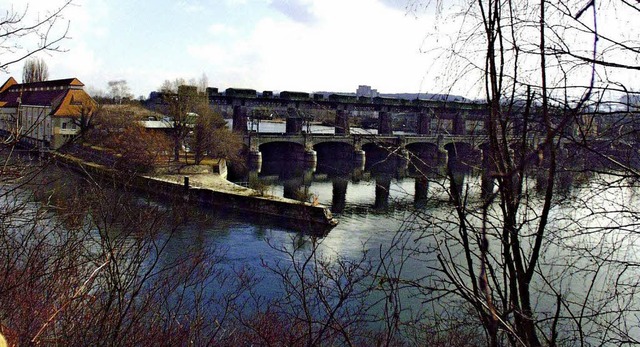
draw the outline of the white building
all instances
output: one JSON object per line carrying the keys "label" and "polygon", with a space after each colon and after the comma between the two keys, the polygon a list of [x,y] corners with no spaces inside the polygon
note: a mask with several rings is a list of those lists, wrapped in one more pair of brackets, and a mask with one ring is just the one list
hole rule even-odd
{"label": "white building", "polygon": [[20,141],[41,149],[58,149],[65,143],[80,133],[80,123],[87,121],[96,108],[97,104],[83,89],[84,84],[75,78],[20,84],[11,76],[0,88],[0,132],[3,138],[12,141]]}
{"label": "white building", "polygon": [[369,86],[365,85],[359,85],[358,89],[356,91],[356,96],[359,97],[364,97],[373,98],[379,96],[377,89],[373,89]]}

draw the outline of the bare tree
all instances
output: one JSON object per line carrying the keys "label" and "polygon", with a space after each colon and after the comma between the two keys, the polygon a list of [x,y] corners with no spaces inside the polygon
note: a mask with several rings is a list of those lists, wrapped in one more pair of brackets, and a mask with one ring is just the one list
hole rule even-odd
{"label": "bare tree", "polygon": [[123,99],[131,99],[133,96],[130,91],[129,87],[126,80],[113,80],[108,82],[109,96],[117,102],[121,103]]}
{"label": "bare tree", "polygon": [[[282,257],[275,260],[263,260],[263,266],[277,277],[281,294],[271,301],[260,301],[260,305],[248,318],[241,316],[242,323],[252,331],[252,342],[263,345],[298,345],[302,346],[331,345],[360,346],[379,345],[393,345],[401,341],[395,333],[397,330],[393,323],[382,328],[370,328],[376,324],[384,325],[387,318],[379,314],[379,303],[388,301],[386,296],[376,296],[380,280],[375,275],[375,266],[367,251],[363,250],[360,256],[355,259],[348,259],[321,248],[322,240],[315,236],[297,235],[285,243],[271,246]],[[259,312],[263,318],[256,318],[255,312]]]}
{"label": "bare tree", "polygon": [[190,145],[195,157],[195,163],[199,164],[204,157],[224,159],[234,162],[242,162],[240,152],[243,146],[242,138],[228,129],[227,124],[220,114],[214,111],[209,105],[204,97],[201,102],[194,109],[197,115],[189,141]]}
{"label": "bare tree", "polygon": [[41,58],[31,58],[26,60],[23,68],[23,83],[41,82],[48,80],[49,76],[48,68],[46,62]]}
{"label": "bare tree", "polygon": [[65,0],[60,6],[53,10],[42,15],[36,16],[35,19],[31,19],[31,13],[28,5],[22,10],[16,10],[15,8],[7,9],[0,20],[0,47],[2,47],[0,54],[3,58],[0,62],[0,70],[6,72],[9,66],[25,59],[39,52],[64,52],[61,43],[67,38],[69,27],[69,22],[64,22],[64,11],[73,4],[73,0]]}
{"label": "bare tree", "polygon": [[241,139],[226,129],[226,123],[219,113],[215,112],[210,105],[206,93],[206,87],[207,79],[204,73],[196,87],[194,78],[190,84],[183,78],[178,78],[174,80],[165,80],[159,89],[163,97],[165,112],[171,117],[173,127],[171,131],[171,136],[174,141],[174,160],[179,162],[182,145],[189,145],[195,154],[195,162],[199,163],[207,153],[211,157],[222,158],[235,161],[240,159],[239,155],[242,145]]}
{"label": "bare tree", "polygon": [[[482,185],[489,187],[480,195],[480,180],[469,183],[471,168],[455,143],[450,150],[446,185],[436,180],[448,192],[451,210],[430,211],[422,215],[425,244],[404,249],[412,258],[421,257],[429,269],[437,271],[435,280],[424,278],[418,282],[427,302],[438,303],[446,313],[455,305],[471,307],[489,346],[506,345],[629,344],[638,343],[639,324],[633,316],[638,308],[637,283],[627,275],[640,264],[617,237],[636,240],[638,236],[638,205],[615,197],[627,190],[637,191],[637,154],[633,148],[638,129],[633,120],[637,115],[626,106],[617,107],[618,94],[630,90],[628,75],[635,74],[638,40],[623,30],[600,32],[598,23],[628,10],[637,15],[639,8],[632,2],[556,1],[489,1],[460,2],[462,12],[457,13],[461,25],[448,52],[447,72],[460,74],[448,79],[460,84],[478,81],[486,97],[488,109],[485,126]],[[566,180],[577,175],[583,180],[569,198]],[[467,174],[461,174],[460,167],[467,167]],[[405,240],[410,236],[402,235],[397,240]]]}
{"label": "bare tree", "polygon": [[127,172],[146,172],[167,161],[165,153],[171,149],[171,139],[163,133],[145,129],[138,119],[132,116],[132,110],[126,105],[101,106],[88,119],[89,123],[84,129],[85,135],[80,139],[105,150],[101,151],[82,150],[78,155],[90,162],[94,162]]}
{"label": "bare tree", "polygon": [[178,92],[178,88],[183,85],[188,85],[186,79],[182,78],[177,78],[173,81],[169,80],[165,80],[162,84],[159,89],[161,92],[168,93],[176,93]]}
{"label": "bare tree", "polygon": [[205,93],[209,85],[208,86],[209,81],[207,75],[203,72],[201,76],[198,80],[198,91],[202,93]]}
{"label": "bare tree", "polygon": [[[251,278],[222,270],[216,264],[224,255],[223,250],[189,246],[189,251],[176,257],[167,254],[178,240],[173,237],[185,220],[178,204],[172,209],[164,209],[134,202],[130,194],[122,190],[108,188],[95,177],[88,176],[83,179],[54,168],[42,174],[34,184],[15,190],[9,206],[3,201],[3,207],[12,207],[13,214],[3,216],[0,237],[4,243],[1,249],[0,319],[3,331],[11,344],[112,345],[114,340],[126,345],[180,344],[187,340],[199,345],[208,345],[225,338],[224,329],[234,303],[252,283]],[[60,212],[55,218],[48,212],[53,208]],[[14,188],[13,182],[2,188]]]}
{"label": "bare tree", "polygon": [[[199,345],[211,345],[224,338],[223,330],[234,301],[251,282],[250,278],[222,272],[212,263],[223,253],[210,254],[210,249],[195,249],[182,259],[166,258],[165,251],[173,239],[172,235],[185,220],[171,214],[177,210],[131,204],[135,200],[122,191],[109,190],[113,185],[91,176],[79,182],[65,169],[59,172],[53,159],[46,157],[35,160],[30,156],[16,155],[16,142],[0,143],[0,340],[11,345],[139,345],[180,344],[186,341]],[[5,58],[0,64],[1,71],[39,51],[62,51],[59,45],[66,37],[68,26],[59,27],[64,9],[71,5],[71,1],[65,1],[61,7],[32,23],[28,22],[28,8],[21,12],[9,10],[0,22],[1,55]],[[168,232],[168,238],[157,238],[159,229]],[[209,287],[226,288],[212,296]],[[89,113],[83,112],[83,124],[89,125]],[[129,138],[142,138],[136,133],[128,133]],[[216,317],[210,316],[212,311],[222,313]]]}

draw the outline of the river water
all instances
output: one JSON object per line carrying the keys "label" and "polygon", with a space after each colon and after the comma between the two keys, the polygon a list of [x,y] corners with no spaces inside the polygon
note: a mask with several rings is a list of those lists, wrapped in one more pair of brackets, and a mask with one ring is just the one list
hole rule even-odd
{"label": "river water", "polygon": [[[292,250],[309,250],[319,241],[318,251],[329,259],[341,258],[356,262],[366,256],[374,266],[384,264],[398,266],[388,272],[407,282],[420,283],[427,288],[443,278],[431,268],[436,262],[435,251],[445,249],[453,253],[460,248],[454,237],[449,237],[457,227],[455,210],[451,202],[452,177],[470,206],[479,205],[483,184],[481,171],[467,165],[450,166],[453,175],[447,175],[447,167],[443,162],[429,168],[417,167],[403,160],[368,160],[362,165],[349,161],[329,160],[324,158],[314,168],[297,162],[264,162],[260,171],[246,172],[229,178],[240,184],[256,186],[270,194],[319,203],[330,207],[340,224],[319,234],[305,226],[274,218],[198,206],[191,207],[196,212],[166,246],[166,258],[175,258],[192,249],[215,249],[223,252],[222,265],[236,271],[241,268],[250,271],[259,279],[255,290],[267,299],[282,296],[282,279],[267,268],[279,262],[290,263]],[[550,270],[547,280],[552,283],[534,282],[531,286],[540,294],[535,298],[540,316],[548,316],[555,311],[552,288],[558,289],[568,302],[580,302],[581,295],[588,287],[598,292],[591,311],[613,302],[609,290],[624,291],[638,283],[640,265],[640,225],[637,212],[640,208],[640,192],[637,181],[628,178],[577,170],[561,174],[550,220],[550,231],[541,261],[542,267],[556,268],[561,265],[561,270]],[[447,300],[430,300],[430,295],[408,287],[402,295],[404,317],[439,314],[452,310]],[[545,182],[532,173],[523,195],[533,207],[524,217],[535,221]],[[267,132],[284,132],[284,123],[262,123],[260,130]],[[629,289],[625,301],[633,311],[639,304],[634,291]],[[313,126],[312,132],[333,132],[331,127]],[[604,258],[616,266],[591,267]],[[478,214],[470,213],[471,226],[479,220]],[[631,334],[640,334],[636,323],[628,329]],[[499,248],[497,240],[491,239],[490,247]],[[449,254],[454,262],[459,260],[457,254]],[[524,242],[525,251],[532,244]],[[572,331],[571,324],[567,323],[567,330]]]}
{"label": "river water", "polygon": [[[358,260],[365,251],[374,263],[381,263],[380,259],[397,257],[399,265],[393,271],[395,275],[408,281],[420,282],[427,286],[442,279],[429,268],[436,263],[435,255],[445,244],[452,253],[460,248],[445,236],[457,228],[455,209],[451,202],[451,176],[456,181],[459,192],[467,197],[469,205],[480,205],[483,184],[482,171],[464,164],[451,166],[452,176],[447,175],[447,166],[443,162],[425,170],[401,160],[368,160],[363,166],[347,161],[320,159],[316,167],[308,167],[303,163],[281,162],[264,162],[260,172],[249,172],[231,179],[241,184],[258,185],[270,194],[309,201],[313,200],[330,207],[339,224],[321,237],[319,251],[330,257]],[[554,291],[558,290],[569,302],[580,302],[585,291],[592,290],[594,312],[617,299],[612,293],[636,284],[640,266],[640,225],[636,222],[640,204],[640,189],[635,181],[625,177],[591,172],[592,164],[584,158],[577,158],[559,175],[546,244],[541,261],[541,273],[546,273],[548,284],[540,280],[531,284],[538,293],[535,300],[541,316],[551,316],[555,309]],[[271,218],[226,213],[223,217],[214,217],[209,224],[198,223],[198,227],[184,233],[184,242],[189,243],[195,231],[198,240],[227,249],[226,261],[232,266],[246,266],[262,276],[260,293],[267,296],[277,296],[280,289],[278,278],[264,268],[264,264],[290,260],[279,249],[310,248],[308,229]],[[408,289],[403,296],[407,317],[426,313],[432,315],[450,310],[446,300],[432,302],[424,295]],[[532,208],[522,211],[525,219],[537,220],[545,185],[544,181],[533,172],[526,183],[524,196]],[[259,130],[265,132],[284,132],[284,123],[262,123]],[[309,130],[316,133],[332,133],[332,127],[312,126]],[[640,331],[637,322],[626,328],[631,336],[640,337]],[[623,300],[631,307],[637,307],[639,300],[632,293]],[[498,240],[490,238],[492,247],[499,248]],[[533,246],[532,241],[524,241],[524,250]],[[614,319],[624,321],[632,316],[623,315]],[[614,265],[599,266],[604,259]],[[570,322],[563,329],[574,331]],[[450,257],[455,262],[459,258],[455,254]],[[479,212],[473,217],[479,223]],[[558,266],[567,267],[556,273]],[[368,131],[357,129],[353,132]]]}

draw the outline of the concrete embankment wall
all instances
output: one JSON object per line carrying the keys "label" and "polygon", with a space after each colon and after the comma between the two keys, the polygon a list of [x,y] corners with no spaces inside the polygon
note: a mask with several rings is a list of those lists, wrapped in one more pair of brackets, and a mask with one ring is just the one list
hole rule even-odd
{"label": "concrete embankment wall", "polygon": [[[296,222],[297,226],[314,228],[323,226],[330,227],[338,223],[332,216],[330,210],[324,206],[318,206],[293,200],[236,194],[232,192],[215,190],[208,188],[186,187],[182,184],[140,175],[128,176],[118,171],[95,164],[84,162],[76,158],[65,155],[57,155],[58,159],[81,172],[103,177],[124,185],[153,194],[172,198],[179,197],[189,201],[219,207],[225,209],[245,211],[250,213],[263,214],[284,218]],[[121,179],[126,176],[126,180]]]}
{"label": "concrete embankment wall", "polygon": [[172,182],[146,177],[142,177],[138,176],[135,180],[135,186],[140,189],[153,193],[158,192],[167,195],[177,196],[181,195],[190,201],[226,209],[245,211],[252,213],[263,214],[280,217],[302,222],[331,226],[336,224],[328,208],[323,206],[314,206],[308,203],[299,202],[291,200],[284,201],[279,199],[272,199],[268,197],[242,195],[224,191],[219,191],[207,188],[188,187]]}

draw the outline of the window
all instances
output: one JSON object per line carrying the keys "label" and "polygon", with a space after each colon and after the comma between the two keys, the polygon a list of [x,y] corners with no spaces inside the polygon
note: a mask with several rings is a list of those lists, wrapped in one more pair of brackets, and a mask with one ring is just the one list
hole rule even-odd
{"label": "window", "polygon": [[67,124],[68,123],[64,122],[62,124],[62,129],[67,129]]}

